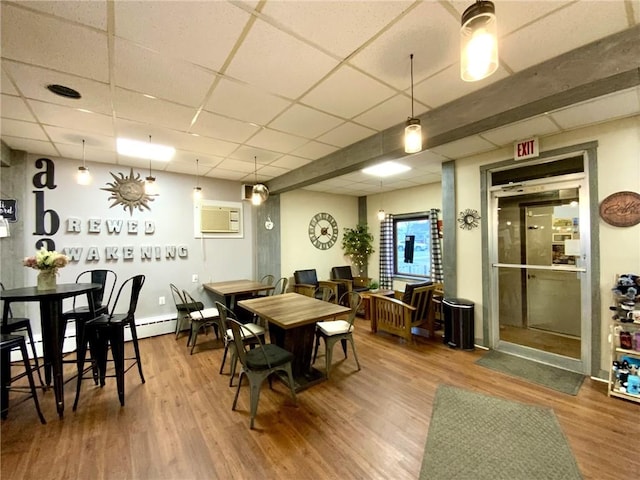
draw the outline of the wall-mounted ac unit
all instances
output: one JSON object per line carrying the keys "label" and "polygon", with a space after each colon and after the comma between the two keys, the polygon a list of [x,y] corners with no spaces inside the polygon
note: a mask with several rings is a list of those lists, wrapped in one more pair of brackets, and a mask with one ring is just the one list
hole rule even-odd
{"label": "wall-mounted ac unit", "polygon": [[208,205],[202,205],[200,213],[200,231],[203,233],[238,233],[240,230],[240,208],[222,206]]}
{"label": "wall-mounted ac unit", "polygon": [[251,200],[252,195],[253,185],[243,184],[241,186],[241,199],[244,200]]}

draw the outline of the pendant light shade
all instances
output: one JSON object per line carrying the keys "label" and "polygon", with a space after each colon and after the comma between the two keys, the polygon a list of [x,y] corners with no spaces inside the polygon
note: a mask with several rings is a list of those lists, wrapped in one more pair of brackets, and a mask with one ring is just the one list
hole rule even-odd
{"label": "pendant light shade", "polygon": [[404,149],[406,153],[416,153],[422,151],[422,137],[420,120],[414,117],[414,106],[413,83],[413,54],[410,54],[411,76],[411,116],[407,119],[406,123],[404,141]]}
{"label": "pendant light shade", "polygon": [[76,180],[79,185],[89,185],[91,181],[91,176],[89,170],[86,166],[85,161],[85,141],[83,138],[82,143],[82,152],[83,162],[82,166],[78,167],[78,170]]}
{"label": "pendant light shade", "polygon": [[254,165],[255,183],[252,189],[252,193],[251,200],[252,204],[257,206],[261,204],[267,200],[269,195],[269,191],[266,185],[258,183],[257,178],[257,157],[254,157]]}
{"label": "pendant light shade", "polygon": [[193,198],[195,201],[199,201],[202,197],[202,189],[199,185],[199,174],[198,169],[199,159],[196,159],[196,185],[193,190]]}
{"label": "pendant light shade", "polygon": [[485,79],[496,71],[499,63],[498,57],[497,24],[494,5],[492,1],[477,0],[474,4],[467,8],[462,16],[460,33],[461,45],[461,79],[469,82]]}

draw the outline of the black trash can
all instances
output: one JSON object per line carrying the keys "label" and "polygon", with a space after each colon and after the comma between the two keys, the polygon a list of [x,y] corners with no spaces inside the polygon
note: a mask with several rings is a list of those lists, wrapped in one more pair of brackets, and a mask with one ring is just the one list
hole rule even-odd
{"label": "black trash can", "polygon": [[453,348],[460,348],[464,350],[474,350],[474,303],[466,299],[460,298],[444,298],[442,303],[444,319],[444,343]]}

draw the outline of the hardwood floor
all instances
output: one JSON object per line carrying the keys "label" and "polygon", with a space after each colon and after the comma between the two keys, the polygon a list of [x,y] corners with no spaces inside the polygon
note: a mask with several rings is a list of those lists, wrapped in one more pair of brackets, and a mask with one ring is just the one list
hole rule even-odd
{"label": "hardwood floor", "polygon": [[[31,401],[12,408],[1,426],[0,476],[4,479],[254,479],[416,479],[419,474],[436,388],[444,383],[512,400],[553,408],[585,479],[637,478],[640,460],[633,443],[640,438],[640,405],[606,396],[606,384],[587,379],[577,396],[566,395],[488,370],[473,363],[484,353],[448,349],[439,342],[420,338],[412,346],[391,335],[370,333],[368,321],[357,318],[355,339],[362,370],[356,373],[352,354],[344,361],[340,346],[336,346],[331,379],[298,394],[298,407],[293,406],[288,390],[276,380],[273,391],[263,385],[254,431],[249,430],[249,394],[246,382],[241,390],[238,411],[230,410],[236,388],[228,387],[229,376],[217,374],[223,351],[212,334],[198,338],[204,348],[190,357],[185,336],[175,342],[173,334],[140,340],[146,384],[141,384],[135,368],[126,374],[126,406],[120,408],[113,378],[102,390],[85,380],[77,412],[71,410],[76,383],[68,383],[64,392],[67,406],[63,420],[57,417],[51,390],[39,395],[48,424],[40,425]],[[319,355],[316,365],[321,369],[325,358]]]}

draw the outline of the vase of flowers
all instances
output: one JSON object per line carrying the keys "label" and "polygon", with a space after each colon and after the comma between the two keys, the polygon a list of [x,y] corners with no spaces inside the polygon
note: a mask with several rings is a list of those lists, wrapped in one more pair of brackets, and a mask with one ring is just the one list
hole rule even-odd
{"label": "vase of flowers", "polygon": [[56,285],[56,278],[58,269],[62,268],[68,264],[69,260],[67,256],[56,251],[49,251],[43,246],[36,254],[35,256],[27,257],[23,260],[23,265],[27,267],[33,268],[40,271],[37,278],[37,290],[48,290],[55,289]]}

